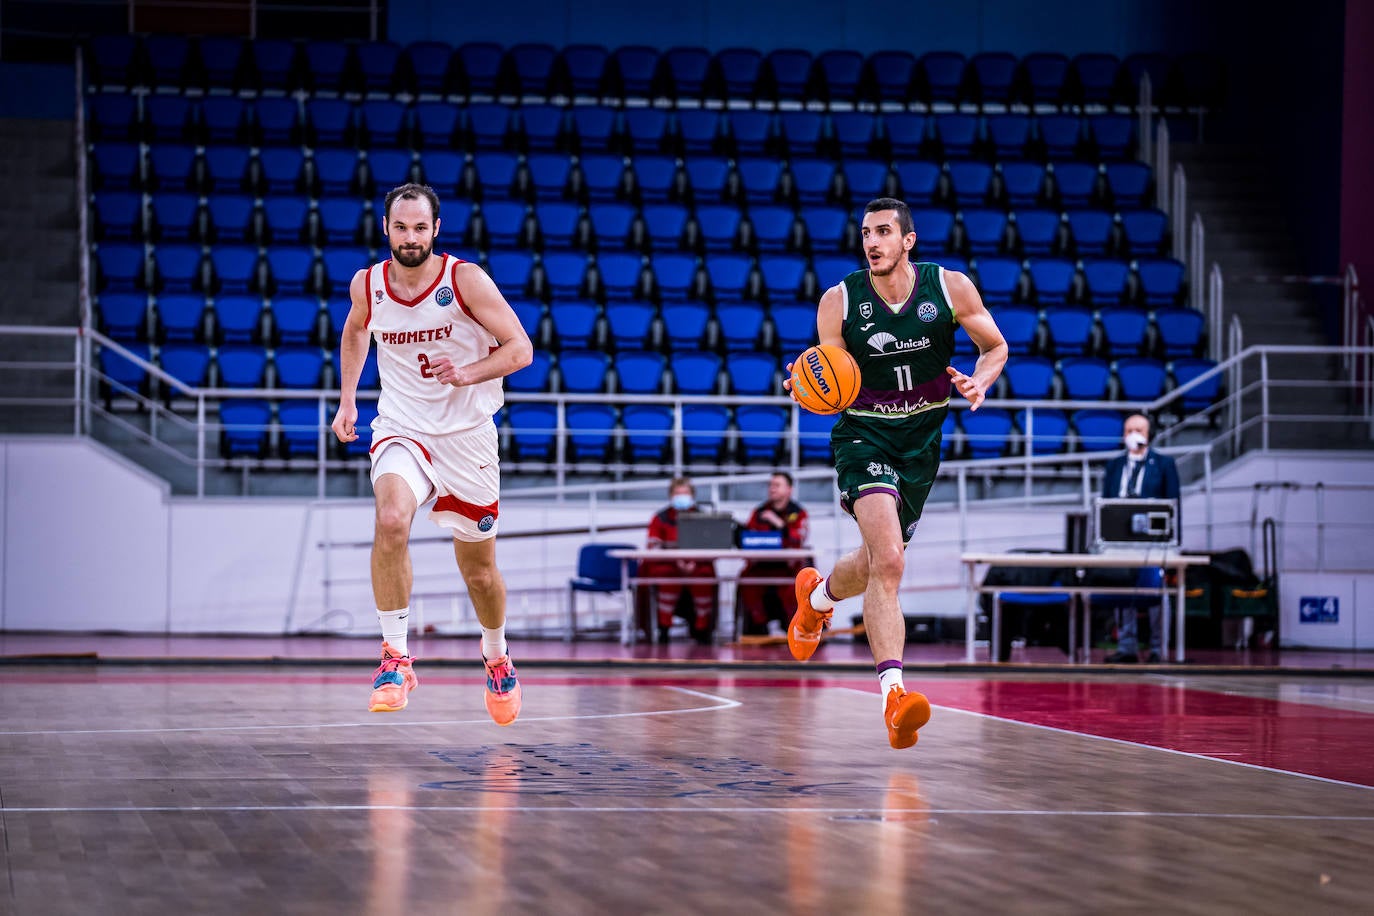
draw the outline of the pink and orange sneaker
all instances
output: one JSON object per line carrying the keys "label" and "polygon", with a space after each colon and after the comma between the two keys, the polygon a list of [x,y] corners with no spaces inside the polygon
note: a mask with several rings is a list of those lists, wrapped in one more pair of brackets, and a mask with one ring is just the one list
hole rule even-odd
{"label": "pink and orange sneaker", "polygon": [[516,671],[507,654],[492,660],[483,659],[487,675],[485,695],[485,705],[491,717],[498,725],[507,726],[515,721],[520,712],[522,693]]}
{"label": "pink and orange sneaker", "polygon": [[930,720],[931,709],[928,699],[920,692],[908,692],[899,686],[893,686],[886,696],[884,718],[888,729],[890,746],[899,749],[912,747],[918,740],[918,730]]}
{"label": "pink and orange sneaker", "polygon": [[823,629],[830,625],[833,610],[819,611],[812,608],[809,596],[824,579],[815,567],[806,567],[797,574],[795,581],[795,591],[798,607],[789,625],[787,633],[788,645],[793,657],[798,660],[808,660],[819,646]]}
{"label": "pink and orange sneaker", "polygon": [[385,640],[382,645],[381,663],[374,674],[373,688],[369,705],[369,712],[393,712],[403,710],[407,705],[409,692],[418,686],[418,679],[412,668],[413,657],[398,654]]}

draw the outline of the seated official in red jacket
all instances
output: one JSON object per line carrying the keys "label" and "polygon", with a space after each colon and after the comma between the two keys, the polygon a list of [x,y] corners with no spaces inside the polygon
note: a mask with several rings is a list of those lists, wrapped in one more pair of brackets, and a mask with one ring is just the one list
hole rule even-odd
{"label": "seated official in red jacket", "polygon": [[[716,610],[715,581],[677,584],[669,582],[640,587],[641,599],[647,603],[649,588],[656,591],[655,609],[657,615],[659,643],[667,643],[674,615],[687,621],[692,636],[698,643],[709,643],[714,635]],[[688,478],[682,477],[671,481],[669,492],[670,504],[657,513],[649,523],[647,549],[673,548],[677,547],[679,513],[694,510],[696,506],[694,486]],[[707,560],[645,560],[639,564],[638,577],[643,578],[715,579],[714,562]]]}
{"label": "seated official in red jacket", "polygon": [[[801,561],[760,560],[747,563],[741,573],[741,580],[756,577],[785,579],[778,584],[750,584],[742,581],[738,593],[738,612],[741,616],[743,633],[785,635],[785,628],[798,607],[793,580],[805,563]],[[768,498],[753,510],[746,527],[749,532],[777,532],[779,548],[803,548],[809,536],[809,525],[806,510],[793,499],[794,481],[790,474],[780,471],[773,474],[769,482]]]}

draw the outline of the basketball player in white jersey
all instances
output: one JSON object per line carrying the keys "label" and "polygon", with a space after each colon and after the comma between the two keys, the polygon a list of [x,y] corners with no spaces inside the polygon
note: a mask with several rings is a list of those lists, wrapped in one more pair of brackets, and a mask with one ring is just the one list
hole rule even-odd
{"label": "basketball player in white jersey", "polygon": [[457,563],[482,628],[482,653],[487,672],[486,707],[497,724],[510,725],[520,712],[521,689],[504,640],[506,589],[494,557],[499,511],[498,435],[492,417],[503,403],[502,378],[531,363],[532,345],[510,306],[481,267],[433,250],[440,223],[438,197],[430,187],[408,183],[392,190],[385,199],[386,232],[393,257],[356,273],[350,287],[352,306],[341,335],[341,403],[331,428],[342,443],[357,440],[356,391],[371,337],[377,343],[381,390],[370,455],[376,511],[371,577],[383,638],[380,665],[375,674],[369,709],[378,712],[401,711],[418,683],[407,646],[408,606],[413,577],[407,542],[416,510],[432,500],[430,519],[451,531]]}

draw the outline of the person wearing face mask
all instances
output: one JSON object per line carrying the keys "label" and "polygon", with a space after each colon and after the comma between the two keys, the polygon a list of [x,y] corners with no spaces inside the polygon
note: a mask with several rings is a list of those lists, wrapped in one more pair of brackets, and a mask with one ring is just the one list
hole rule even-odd
{"label": "person wearing face mask", "polygon": [[[1143,498],[1180,500],[1180,490],[1178,472],[1173,458],[1149,448],[1150,420],[1141,414],[1133,414],[1124,421],[1123,436],[1126,451],[1106,465],[1102,494],[1104,498]],[[1138,660],[1137,629],[1137,608],[1133,605],[1116,609],[1118,632],[1118,650],[1105,658],[1108,663],[1133,663]],[[1150,651],[1146,661],[1154,663],[1162,660],[1161,605],[1153,601],[1149,609]],[[1143,569],[1136,583],[1141,586],[1159,587],[1162,573],[1157,569]],[[1175,521],[1181,526],[1181,513]]]}
{"label": "person wearing face mask", "polygon": [[[659,641],[666,644],[674,616],[682,616],[688,622],[693,638],[700,643],[710,643],[715,627],[714,583],[696,582],[683,584],[663,583],[656,585],[656,598],[651,601],[656,614]],[[694,487],[689,478],[679,477],[670,482],[668,506],[656,513],[649,523],[647,547],[651,549],[676,548],[678,540],[678,522],[680,514],[697,508]],[[639,577],[651,579],[670,578],[701,579],[715,579],[714,562],[707,560],[646,560],[640,564]],[[678,607],[684,596],[690,596],[690,609],[679,614]],[[641,607],[650,602],[647,588],[641,587]],[[647,618],[644,622],[647,631]]]}

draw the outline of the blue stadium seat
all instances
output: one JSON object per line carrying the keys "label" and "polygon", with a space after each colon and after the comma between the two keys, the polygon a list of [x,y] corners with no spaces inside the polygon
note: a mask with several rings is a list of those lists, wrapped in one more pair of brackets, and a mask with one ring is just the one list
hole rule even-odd
{"label": "blue stadium seat", "polygon": [[850,273],[856,270],[863,269],[866,265],[860,262],[855,253],[824,255],[815,256],[812,261],[814,274],[818,285],[813,298],[818,299],[821,292],[840,281]]}
{"label": "blue stadium seat", "polygon": [[710,255],[714,253],[740,251],[742,216],[740,210],[734,206],[713,204],[697,207],[696,230],[702,249]]}
{"label": "blue stadium seat", "polygon": [[598,254],[596,262],[599,292],[602,297],[609,301],[618,301],[643,299],[643,258],[637,254],[618,252]]}
{"label": "blue stadium seat", "polygon": [[1057,358],[1083,356],[1089,354],[1094,347],[1095,320],[1091,312],[1086,309],[1069,307],[1049,308],[1046,313],[1046,326],[1050,344]]}
{"label": "blue stadium seat", "polygon": [[574,203],[559,201],[539,201],[534,208],[535,216],[544,250],[568,250],[579,246],[578,232],[582,217],[581,209]]}
{"label": "blue stadium seat", "polygon": [[483,243],[481,247],[485,249],[501,248],[530,247],[523,242],[527,214],[525,205],[521,202],[514,201],[494,200],[483,204],[480,211],[483,230]]}
{"label": "blue stadium seat", "polygon": [[142,78],[138,39],[134,36],[125,34],[97,34],[90,38],[86,63],[93,83],[99,85],[115,85],[128,87],[140,82]]}
{"label": "blue stadium seat", "polygon": [[674,422],[673,409],[667,406],[644,404],[632,404],[626,406],[622,412],[622,421],[625,432],[626,458],[631,462],[660,462],[666,459]]}
{"label": "blue stadium seat", "polygon": [[1121,446],[1123,415],[1114,411],[1094,409],[1074,411],[1072,418],[1073,426],[1078,438],[1079,450],[1086,452],[1111,451],[1118,450]]}
{"label": "blue stadium seat", "polygon": [[1055,371],[1054,364],[1047,358],[1022,354],[1013,360],[1008,360],[1005,370],[1009,391],[1009,397],[1024,400],[1045,400],[1054,395]]}
{"label": "blue stadium seat", "polygon": [[926,148],[929,138],[929,122],[926,115],[913,112],[894,112],[886,115],[884,122],[887,140],[893,160],[899,163],[903,160],[920,158]]}
{"label": "blue stadium seat", "polygon": [[601,312],[600,307],[593,302],[573,300],[569,301],[553,301],[549,309],[555,341],[560,349],[583,349],[596,347],[595,335]]}
{"label": "blue stadium seat", "polygon": [[559,55],[552,45],[541,43],[527,42],[514,45],[505,53],[505,64],[508,68],[513,90],[520,96],[545,96],[553,94],[554,78]]}
{"label": "blue stadium seat", "polygon": [[284,244],[297,245],[308,239],[309,225],[309,202],[305,197],[271,196],[264,199],[263,214],[269,242],[278,245]]}
{"label": "blue stadium seat", "polygon": [[545,392],[550,389],[549,380],[553,360],[548,352],[541,350],[534,350],[531,364],[506,377],[506,389],[518,392]]}
{"label": "blue stadium seat", "polygon": [[[786,110],[778,113],[777,120],[777,140],[781,154],[791,158],[800,157],[814,157],[822,154],[822,146],[825,136],[825,117],[819,112],[800,110]],[[871,121],[873,116],[866,113],[867,118]],[[861,152],[855,155],[865,155]]]}
{"label": "blue stadium seat", "polygon": [[979,119],[975,115],[959,113],[942,113],[934,116],[934,134],[940,144],[946,158],[954,159],[971,157],[979,138]]}
{"label": "blue stadium seat", "polygon": [[1150,401],[1159,397],[1164,391],[1167,381],[1167,375],[1163,362],[1148,358],[1124,358],[1115,361],[1114,372],[1118,381],[1122,399],[1136,401]]}
{"label": "blue stadium seat", "polygon": [[609,51],[602,46],[587,44],[570,44],[562,49],[560,57],[571,95],[586,97],[599,97],[602,93],[606,63],[609,57]]}
{"label": "blue stadium seat", "polygon": [[144,247],[140,244],[128,243],[108,243],[98,246],[96,253],[100,289],[109,292],[129,292],[146,287]]}
{"label": "blue stadium seat", "polygon": [[817,342],[816,307],[813,303],[791,303],[773,304],[769,310],[774,328],[774,336],[783,355],[783,363],[792,362],[803,350]]}
{"label": "blue stadium seat", "polygon": [[829,463],[832,459],[830,440],[831,431],[837,419],[837,415],[818,415],[805,410],[799,412],[798,440],[800,459],[803,463]]}
{"label": "blue stadium seat", "polygon": [[993,170],[987,163],[968,161],[957,161],[949,164],[949,173],[957,204],[962,207],[975,207],[984,205],[989,196]]}
{"label": "blue stadium seat", "polygon": [[1017,429],[1031,440],[1031,453],[1035,455],[1044,455],[1057,454],[1064,451],[1067,443],[1069,428],[1068,416],[1062,410],[1048,409],[1037,409],[1033,411],[1022,409],[1015,414],[1015,421]]}
{"label": "blue stadium seat", "polygon": [[144,100],[144,116],[147,139],[152,143],[167,142],[180,143],[194,139],[192,128],[193,123],[191,102],[186,97],[166,95],[149,95]]}
{"label": "blue stadium seat", "polygon": [[917,63],[915,57],[907,51],[888,50],[876,52],[869,57],[867,63],[867,74],[874,100],[880,103],[887,101],[906,103],[913,97],[913,82],[917,69]]}
{"label": "blue stadium seat", "polygon": [[329,295],[346,298],[349,285],[356,272],[369,266],[373,261],[367,248],[349,246],[347,247],[332,247],[322,252],[322,281],[329,289]]}
{"label": "blue stadium seat", "polygon": [[854,247],[847,244],[846,233],[849,217],[845,209],[837,207],[812,207],[803,211],[801,215],[805,227],[807,244],[812,254],[818,254],[843,250],[852,251]]}
{"label": "blue stadium seat", "polygon": [[1046,173],[1044,166],[1037,162],[1003,162],[999,169],[1002,179],[1002,191],[1007,204],[1013,209],[1038,206],[1045,196],[1044,190]]}
{"label": "blue stadium seat", "polygon": [[603,154],[592,154],[580,156],[578,166],[582,191],[587,202],[591,204],[614,201],[622,197],[625,177],[625,162],[619,155]]}
{"label": "blue stadium seat", "polygon": [[710,312],[705,304],[693,301],[664,302],[662,309],[664,339],[672,351],[693,351],[702,345],[710,319]]}
{"label": "blue stadium seat", "polygon": [[541,348],[545,345],[542,341],[542,326],[545,313],[545,308],[543,304],[536,301],[519,298],[511,298],[508,302],[522,327],[536,348]]}
{"label": "blue stadium seat", "polygon": [[1054,254],[1059,246],[1062,218],[1059,212],[1050,210],[1022,209],[1014,213],[1014,226],[1021,253],[1029,257],[1036,257]]}
{"label": "blue stadium seat", "polygon": [[752,352],[756,350],[766,316],[763,306],[756,302],[739,301],[719,303],[716,308],[716,314],[721,340],[726,350],[734,354],[746,351]]}
{"label": "blue stadium seat", "polygon": [[991,102],[1004,104],[1010,101],[1019,63],[1015,56],[1007,52],[981,52],[974,55],[969,62],[977,88],[977,99],[984,104]]}
{"label": "blue stadium seat", "polygon": [[[317,149],[312,157],[315,179],[315,189],[321,196],[357,194],[362,186],[360,179],[360,162],[357,151],[353,149]],[[374,157],[385,157],[385,151],[375,151],[369,156],[368,163],[371,171]]]}
{"label": "blue stadium seat", "polygon": [[802,255],[781,253],[766,253],[759,257],[758,264],[763,286],[769,301],[794,301],[802,297],[802,282],[807,267],[806,260]]}
{"label": "blue stadium seat", "polygon": [[771,149],[774,127],[772,112],[755,109],[729,109],[723,115],[724,126],[733,154],[737,156],[763,156]]}
{"label": "blue stadium seat", "polygon": [[315,260],[312,250],[308,247],[292,245],[276,245],[268,247],[266,256],[269,288],[273,295],[300,295],[316,291]]}
{"label": "blue stadium seat", "polygon": [[[97,238],[103,241],[126,241],[140,240],[144,237],[143,224],[143,200],[141,195],[126,191],[111,191],[96,194],[92,206]],[[185,227],[180,238],[189,238],[191,234],[191,222],[196,211],[196,199],[190,195],[178,195],[179,200],[189,203],[189,212],[179,212],[180,219],[176,222]],[[173,225],[174,236],[178,225]]]}
{"label": "blue stadium seat", "polygon": [[816,56],[814,67],[817,79],[816,92],[833,106],[836,102],[853,103],[858,101],[861,87],[865,77],[866,62],[863,55],[853,50],[827,50]]}
{"label": "blue stadium seat", "polygon": [[775,100],[787,100],[798,101],[806,99],[813,58],[809,51],[796,48],[780,48],[765,54],[764,69],[764,83],[770,87]]}
{"label": "blue stadium seat", "polygon": [[942,175],[940,167],[934,163],[920,160],[903,160],[896,163],[896,171],[902,199],[915,209],[936,203]]}
{"label": "blue stadium seat", "polygon": [[[731,353],[726,362],[726,368],[732,393],[739,395],[760,395],[769,396],[781,393],[777,361],[770,355],[764,353],[739,351]],[[759,319],[761,323],[763,313],[759,312]]]}
{"label": "blue stadium seat", "polygon": [[253,118],[259,144],[266,145],[281,145],[294,144],[300,141],[300,113],[297,99],[288,97],[270,96],[257,98],[253,103]]}
{"label": "blue stadium seat", "polygon": [[[130,396],[146,392],[148,378],[147,371],[110,347],[102,346],[99,353],[99,370],[105,377],[102,381],[102,389],[108,402],[115,394]],[[136,357],[146,361],[152,361],[148,344],[138,343],[130,343],[121,345]]]}
{"label": "blue stadium seat", "polygon": [[1165,358],[1171,360],[1176,360],[1181,357],[1194,357],[1199,355],[1202,349],[1202,338],[1205,326],[1205,318],[1200,311],[1189,308],[1160,308],[1155,313],[1155,322]]}
{"label": "blue stadium seat", "polygon": [[325,198],[318,201],[318,216],[321,233],[317,243],[321,247],[331,247],[337,245],[357,245],[366,238],[363,234],[367,215],[362,201],[352,197]]}
{"label": "blue stadium seat", "polygon": [[[1059,372],[1064,384],[1064,398],[1072,400],[1105,400],[1109,392],[1111,377],[1111,369],[1105,361],[1087,356],[1073,356],[1060,359]],[[1117,432],[1118,438],[1120,431],[1119,426]]]}
{"label": "blue stadium seat", "polygon": [[659,63],[661,84],[664,91],[674,99],[700,99],[705,96],[711,72],[712,60],[710,52],[701,47],[675,47],[666,51]]}
{"label": "blue stadium seat", "polygon": [[1038,121],[1038,128],[1041,142],[1045,155],[1051,160],[1072,160],[1078,153],[1082,135],[1082,125],[1078,116],[1071,114],[1053,114],[1040,117]]}
{"label": "blue stadium seat", "polygon": [[[453,148],[458,135],[458,108],[445,102],[429,101],[420,101],[412,109],[414,121],[414,136],[417,143],[421,148],[440,150]],[[477,138],[473,137],[472,142],[477,142]],[[504,123],[502,129],[504,137]]]}
{"label": "blue stadium seat", "polygon": [[566,393],[601,393],[606,391],[610,366],[610,357],[604,353],[595,351],[569,349],[560,354],[558,364],[560,379],[560,390]]}
{"label": "blue stadium seat", "polygon": [[635,189],[642,205],[670,202],[676,194],[676,182],[678,167],[676,160],[670,156],[638,155],[631,164]]}
{"label": "blue stadium seat", "polygon": [[1030,150],[1032,121],[1028,116],[1017,114],[988,115],[987,122],[988,138],[995,156],[999,160],[1012,160],[1021,159],[1029,155]]}
{"label": "blue stadium seat", "polygon": [[1105,257],[1111,244],[1114,222],[1112,214],[1096,210],[1068,210],[1066,215],[1075,251],[1080,258]]}
{"label": "blue stadium seat", "polygon": [[1012,426],[1011,416],[1007,411],[999,408],[982,407],[977,411],[966,411],[962,413],[961,418],[968,450],[968,457],[972,460],[979,460],[1001,457],[1007,453]]}
{"label": "blue stadium seat", "polygon": [[[736,161],[736,169],[745,198],[749,205],[773,203],[779,199],[783,166],[778,160],[770,158],[743,158]],[[801,199],[806,200],[804,190],[798,180],[798,191]],[[807,163],[793,163],[794,177],[798,167]]]}
{"label": "blue stadium seat", "polygon": [[296,194],[305,191],[303,177],[305,157],[299,148],[272,148],[260,150],[258,158],[258,166],[260,174],[260,189],[264,197],[282,194]]}
{"label": "blue stadium seat", "polygon": [[201,67],[204,72],[208,86],[218,88],[238,88],[241,81],[243,62],[244,39],[233,36],[204,36],[199,39],[197,49]]}
{"label": "blue stadium seat", "polygon": [[1101,308],[1120,304],[1126,297],[1128,289],[1129,269],[1125,263],[1117,260],[1092,260],[1081,263],[1088,293],[1094,307]]}
{"label": "blue stadium seat", "polygon": [[664,389],[667,360],[663,354],[644,350],[624,350],[616,355],[614,362],[617,378],[617,389],[620,393],[639,394],[660,394]]}
{"label": "blue stadium seat", "polygon": [[637,156],[643,154],[663,154],[671,149],[672,136],[670,130],[671,124],[668,112],[657,108],[632,108],[626,110],[623,115],[625,140],[631,153]]}
{"label": "blue stadium seat", "polygon": [[322,423],[317,402],[302,400],[283,400],[278,407],[278,420],[281,436],[281,447],[285,457],[312,457],[318,454],[323,426],[329,421]]}
{"label": "blue stadium seat", "polygon": [[781,253],[792,249],[792,232],[796,219],[795,215],[791,209],[783,206],[764,205],[751,208],[749,214],[750,236],[757,251],[767,253]]}
{"label": "blue stadium seat", "polygon": [[[261,332],[264,307],[262,299],[255,295],[230,295],[215,297],[213,310],[220,341],[224,343],[248,343],[259,344],[264,343]],[[199,311],[204,302],[198,304],[188,301],[188,306],[196,311],[196,323],[200,321]],[[163,308],[164,301],[173,297],[163,297],[159,302],[159,310]]]}
{"label": "blue stadium seat", "polygon": [[729,161],[722,157],[708,156],[693,156],[685,161],[684,165],[688,184],[693,200],[697,207],[713,203],[720,203],[725,201],[730,173]]}
{"label": "blue stadium seat", "polygon": [[588,211],[595,241],[598,251],[627,251],[631,246],[631,229],[636,217],[636,210],[628,204],[612,202],[605,202],[592,207]]}
{"label": "blue stadium seat", "polygon": [[370,41],[359,44],[356,49],[356,56],[364,93],[390,95],[396,93],[400,87],[400,71],[401,47],[392,41]]}
{"label": "blue stadium seat", "polygon": [[890,171],[887,161],[852,159],[845,162],[842,171],[850,206],[861,207],[874,199],[891,196],[888,186]]}
{"label": "blue stadium seat", "polygon": [[207,145],[207,156],[215,144],[236,144],[248,141],[248,107],[244,100],[230,96],[208,96],[200,101],[200,115],[202,128]]}
{"label": "blue stadium seat", "polygon": [[715,64],[720,76],[726,99],[735,98],[756,100],[763,69],[763,54],[754,48],[726,48],[715,54]]}
{"label": "blue stadium seat", "polygon": [[157,279],[157,288],[160,293],[186,293],[200,290],[202,286],[202,254],[199,245],[161,245],[153,251],[154,268]]}
{"label": "blue stadium seat", "polygon": [[878,114],[868,111],[836,111],[830,115],[834,140],[841,157],[867,157],[873,155],[879,138],[881,119]]}
{"label": "blue stadium seat", "polygon": [[482,200],[505,200],[514,197],[515,181],[519,164],[516,154],[497,151],[488,151],[476,154],[473,158]]}
{"label": "blue stadium seat", "polygon": [[[990,256],[978,258],[974,265],[977,276],[977,287],[986,305],[990,307],[1007,306],[1020,299],[1022,270],[1021,261],[1011,258]],[[997,311],[999,327],[1002,326],[1002,316],[1006,314],[1004,310]],[[1006,328],[1002,327],[1005,336]]]}
{"label": "blue stadium seat", "polygon": [[555,441],[558,431],[557,406],[552,404],[518,402],[507,406],[507,416],[510,425],[512,456],[515,461],[552,461],[554,454]]}
{"label": "blue stadium seat", "polygon": [[221,193],[237,194],[251,189],[251,177],[250,166],[252,161],[249,148],[226,146],[208,146],[205,151],[205,159],[207,183],[207,191],[212,194]]}
{"label": "blue stadium seat", "polygon": [[686,404],[682,411],[682,426],[684,458],[690,462],[719,463],[724,459],[729,445],[728,431],[730,420],[730,410],[726,407],[714,404]]}
{"label": "blue stadium seat", "polygon": [[735,410],[735,417],[739,432],[740,458],[745,463],[758,462],[775,465],[782,459],[788,438],[787,433],[790,426],[790,413],[785,407],[767,405],[742,405]]}
{"label": "blue stadium seat", "polygon": [[1032,286],[1035,292],[1035,303],[1042,308],[1054,308],[1066,305],[1072,292],[1077,270],[1073,262],[1063,259],[1041,257],[1030,259],[1028,268]]}
{"label": "blue stadium seat", "polygon": [[138,141],[138,105],[136,97],[120,93],[100,93],[92,96],[88,102],[90,131],[93,139],[103,143]]}
{"label": "blue stadium seat", "polygon": [[521,296],[530,290],[533,265],[533,255],[524,251],[493,251],[488,253],[487,262],[488,272],[497,286],[508,295]]}
{"label": "blue stadium seat", "polygon": [[1094,202],[1099,176],[1098,167],[1087,163],[1073,162],[1053,163],[1051,172],[1055,191],[1055,198],[1061,207],[1068,209],[1088,207]]}
{"label": "blue stadium seat", "polygon": [[677,251],[683,249],[688,212],[684,205],[672,203],[660,203],[643,206],[642,213],[644,229],[647,236],[646,240],[651,251]]}
{"label": "blue stadium seat", "polygon": [[612,406],[600,404],[576,403],[568,405],[565,415],[567,430],[567,458],[573,461],[602,463],[611,460],[615,440],[616,410]]}
{"label": "blue stadium seat", "polygon": [[1105,104],[1110,102],[1114,94],[1121,62],[1114,55],[1103,53],[1086,53],[1076,56],[1072,61],[1070,67],[1070,81],[1076,90],[1075,95],[1078,101],[1091,104]]}
{"label": "blue stadium seat", "polygon": [[567,154],[553,153],[538,153],[527,156],[526,167],[536,200],[562,200],[568,197],[572,167],[571,158]]}
{"label": "blue stadium seat", "polygon": [[195,193],[199,191],[196,165],[197,159],[196,152],[193,147],[181,145],[159,145],[151,148],[148,156],[149,180],[154,190],[190,192]]}
{"label": "blue stadium seat", "polygon": [[638,350],[647,345],[657,314],[656,308],[651,302],[629,301],[618,303],[606,312],[610,340],[617,351]]}
{"label": "blue stadium seat", "polygon": [[1148,334],[1149,325],[1147,314],[1142,310],[1131,308],[1115,307],[1100,309],[1099,318],[1108,357],[1113,358],[1145,355],[1149,341]]}
{"label": "blue stadium seat", "polygon": [[464,90],[469,97],[494,97],[500,88],[498,84],[505,53],[501,46],[493,42],[473,41],[459,45],[454,54],[453,65],[461,73]]}
{"label": "blue stadium seat", "polygon": [[653,294],[660,303],[676,302],[703,297],[697,287],[697,277],[698,269],[695,257],[687,254],[657,252],[652,256]]}
{"label": "blue stadium seat", "polygon": [[836,193],[837,189],[838,169],[836,163],[826,160],[796,160],[791,163],[789,170],[791,176],[794,195],[802,210],[815,206],[823,206],[838,201]]}
{"label": "blue stadium seat", "polygon": [[[272,299],[270,312],[277,342],[283,345],[317,345],[323,342],[319,339],[320,307],[319,300],[310,296],[283,296]],[[220,303],[216,300],[217,309]]]}
{"label": "blue stadium seat", "polygon": [[158,297],[156,310],[158,334],[164,341],[188,343],[204,341],[204,318],[206,302],[203,296],[198,293],[164,293]]}
{"label": "blue stadium seat", "polygon": [[148,298],[143,293],[109,293],[99,297],[97,304],[98,326],[101,332],[114,339],[123,342],[137,342],[146,338],[148,323]]}
{"label": "blue stadium seat", "polygon": [[674,387],[677,392],[685,394],[714,394],[718,391],[721,366],[721,358],[716,354],[704,351],[679,349],[674,351],[669,358]]}
{"label": "blue stadium seat", "polygon": [[1137,269],[1146,307],[1151,308],[1171,307],[1182,304],[1182,287],[1186,268],[1180,261],[1164,258],[1150,258],[1137,261]]}
{"label": "blue stadium seat", "polygon": [[313,146],[340,146],[353,143],[354,139],[356,110],[353,104],[343,99],[315,97],[305,100],[305,118],[306,136]]}
{"label": "blue stadium seat", "polygon": [[316,93],[340,92],[354,86],[354,71],[351,46],[341,41],[317,39],[305,41],[301,49],[306,88]]}
{"label": "blue stadium seat", "polygon": [[1069,61],[1065,55],[1057,52],[1036,52],[1027,55],[1022,59],[1021,68],[1028,95],[1026,101],[1032,104],[1059,104],[1063,99],[1064,86],[1068,75]]}
{"label": "blue stadium seat", "polygon": [[296,47],[291,41],[284,39],[263,39],[259,38],[250,43],[248,48],[257,78],[257,89],[290,89],[295,78],[296,58]]}
{"label": "blue stadium seat", "polygon": [[271,407],[266,401],[245,399],[239,400],[225,400],[219,407],[219,419],[221,427],[221,453],[227,457],[248,456],[258,458],[264,457],[267,450],[268,433],[271,422]]}
{"label": "blue stadium seat", "polygon": [[513,127],[517,140],[525,150],[532,152],[552,152],[560,149],[565,139],[565,110],[561,107],[550,104],[539,103],[522,106],[517,112]]}
{"label": "blue stadium seat", "polygon": [[751,260],[746,255],[732,254],[717,254],[706,259],[705,265],[712,293],[716,300],[738,300],[748,298],[747,294],[752,268]]}
{"label": "blue stadium seat", "polygon": [[917,236],[917,249],[922,259],[929,260],[931,256],[948,250],[954,223],[953,215],[946,210],[926,209],[915,209],[912,214]]}
{"label": "blue stadium seat", "polygon": [[325,359],[322,351],[316,347],[293,346],[280,348],[274,354],[273,363],[275,370],[277,387],[296,389],[317,389],[321,387]]}
{"label": "blue stadium seat", "polygon": [[1124,160],[1133,151],[1135,118],[1130,115],[1110,113],[1088,115],[1089,135],[1095,146],[1099,160]]}
{"label": "blue stadium seat", "polygon": [[998,253],[1004,249],[1007,224],[1006,213],[998,209],[973,208],[962,211],[961,220],[966,238],[968,252],[973,255]]}
{"label": "blue stadium seat", "polygon": [[650,97],[653,87],[660,53],[656,49],[646,46],[621,46],[611,53],[609,70],[618,77],[619,95],[625,99]]}
{"label": "blue stadium seat", "polygon": [[[1201,383],[1196,387],[1183,393],[1181,401],[1184,410],[1190,412],[1205,409],[1215,403],[1219,397],[1222,381],[1222,373],[1217,373]],[[1217,363],[1210,359],[1189,357],[1181,357],[1173,360],[1169,367],[1174,378],[1176,386],[1183,386],[1216,367]]]}
{"label": "blue stadium seat", "polygon": [[142,182],[141,173],[141,163],[142,155],[138,146],[131,143],[97,143],[92,150],[94,186],[98,190],[131,190],[139,187]]}
{"label": "blue stadium seat", "polygon": [[[208,378],[211,359],[209,349],[202,344],[188,343],[161,346],[157,362],[162,369],[178,381],[191,388],[201,388],[208,387]],[[174,394],[173,390],[164,390],[164,398],[170,401]]]}
{"label": "blue stadium seat", "polygon": [[542,264],[550,296],[555,299],[566,298],[579,298],[586,287],[587,259],[583,253],[565,251],[546,252],[542,259]]}
{"label": "blue stadium seat", "polygon": [[1130,161],[1107,162],[1104,167],[1106,181],[1113,203],[1117,210],[1128,210],[1153,206],[1152,168],[1145,163]]}
{"label": "blue stadium seat", "polygon": [[220,346],[216,359],[219,372],[219,386],[231,388],[264,388],[267,363],[267,351],[260,346],[246,345]]}
{"label": "blue stadium seat", "polygon": [[592,105],[573,108],[569,120],[571,132],[577,151],[585,156],[589,153],[607,153],[612,149],[618,136],[618,128],[619,118],[616,110],[607,106]]}
{"label": "blue stadium seat", "polygon": [[922,77],[927,101],[955,102],[960,98],[967,60],[961,53],[949,51],[947,52],[935,51],[923,55],[917,67],[917,73]]}
{"label": "blue stadium seat", "polygon": [[676,135],[689,169],[692,160],[698,158],[696,154],[711,154],[716,152],[722,136],[722,116],[714,109],[689,109],[678,110],[675,114]]}

